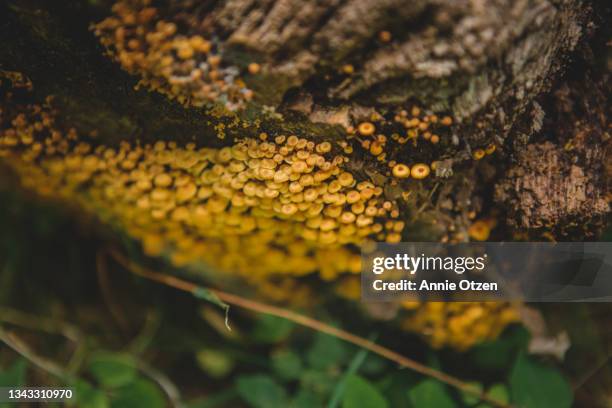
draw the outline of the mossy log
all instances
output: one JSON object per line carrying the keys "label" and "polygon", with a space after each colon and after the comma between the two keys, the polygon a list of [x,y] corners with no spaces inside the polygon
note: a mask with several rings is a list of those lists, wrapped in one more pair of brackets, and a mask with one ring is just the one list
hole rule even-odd
{"label": "mossy log", "polygon": [[[188,0],[166,1],[155,4],[164,16],[189,32],[215,37],[222,46],[225,60],[243,70],[254,61],[262,66],[259,75],[245,75],[244,80],[255,93],[254,101],[240,112],[226,112],[218,107],[199,108],[185,107],[154,92],[133,89],[137,81],[104,56],[102,48],[89,28],[110,14],[110,2],[76,1],[59,2],[9,0],[0,5],[1,70],[22,72],[33,81],[36,100],[52,94],[65,122],[111,145],[125,139],[195,141],[201,146],[221,146],[236,137],[250,136],[242,124],[257,124],[257,131],[291,133],[317,140],[343,140],[347,126],[354,125],[376,113],[387,116],[415,104],[435,113],[452,115],[454,124],[437,151],[425,148],[411,154],[397,147],[388,156],[399,161],[414,153],[421,162],[439,161],[456,174],[452,177],[435,179],[441,185],[434,197],[426,189],[421,196],[433,199],[430,212],[418,213],[429,218],[460,219],[465,225],[467,212],[495,207],[508,210],[508,225],[521,229],[567,234],[569,229],[553,227],[569,221],[581,231],[571,231],[581,236],[599,231],[609,210],[609,168],[603,168],[609,153],[606,88],[607,73],[601,73],[592,50],[601,47],[604,29],[599,27],[609,13],[605,5],[596,3],[537,0],[515,2],[483,1],[479,2],[421,1],[326,0],[318,2],[233,0],[202,3]],[[551,168],[536,170],[545,177],[554,177],[535,186],[527,180],[534,151],[532,143],[549,143],[560,152]],[[351,163],[364,177],[384,179],[384,168],[366,153]],[[497,144],[499,161],[479,164],[472,160],[473,149]],[[571,192],[580,191],[570,206],[557,205]],[[582,141],[574,151],[566,147],[578,138]],[[440,236],[428,232],[423,237],[437,240]],[[220,123],[227,138],[218,139]],[[571,78],[562,77],[570,66]],[[507,231],[500,238],[512,238]],[[495,200],[492,188],[497,183]],[[545,209],[556,205],[554,212]]]}

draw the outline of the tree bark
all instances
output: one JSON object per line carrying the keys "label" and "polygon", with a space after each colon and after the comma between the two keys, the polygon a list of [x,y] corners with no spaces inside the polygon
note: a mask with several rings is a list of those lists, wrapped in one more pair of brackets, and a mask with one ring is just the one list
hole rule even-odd
{"label": "tree bark", "polygon": [[[601,14],[610,13],[606,6],[575,1],[418,1],[409,3],[393,0],[324,0],[306,3],[294,0],[166,1],[156,5],[165,20],[175,22],[187,35],[196,33],[217,38],[225,60],[243,71],[245,83],[255,92],[255,100],[240,112],[219,112],[218,107],[186,108],[156,93],[133,89],[137,79],[119,70],[117,66],[102,56],[102,49],[87,28],[109,14],[109,2],[74,1],[51,5],[46,2],[11,0],[4,4],[0,29],[5,43],[0,52],[2,70],[23,72],[33,81],[37,100],[53,93],[65,121],[85,133],[95,132],[99,140],[112,144],[126,139],[196,141],[201,145],[220,146],[237,137],[252,136],[240,123],[260,122],[257,131],[292,133],[318,140],[344,140],[345,127],[353,126],[376,113],[386,118],[416,103],[431,113],[449,114],[456,120],[437,150],[425,147],[414,153],[419,161],[444,163],[443,170],[435,181],[440,187],[434,197],[425,189],[419,197],[433,199],[432,211],[418,214],[428,217],[459,220],[465,225],[467,213],[492,205],[492,185],[499,181],[496,198],[501,207],[509,210],[509,226],[535,231],[568,218],[581,220],[602,219],[609,210],[608,168],[601,177],[601,162],[608,157],[606,117],[595,126],[575,127],[573,134],[588,132],[589,145],[598,145],[596,153],[584,153],[589,159],[576,164],[574,154],[559,154],[561,173],[552,178],[549,170],[537,170],[544,178],[541,186],[533,186],[531,161],[546,140],[560,150],[571,136],[558,137],[557,127],[547,119],[549,112],[558,116],[554,98],[546,96],[578,48],[587,50]],[[384,177],[385,167],[365,153],[356,157],[353,165],[365,178]],[[474,149],[496,144],[501,158],[496,164],[476,164],[471,158]],[[578,188],[585,197],[573,197],[579,202],[556,209],[553,217],[547,207],[556,206]],[[599,98],[587,117],[606,116],[607,101]],[[388,157],[401,161],[409,156],[401,146],[392,146]],[[557,187],[556,177],[570,183],[579,171],[580,186]],[[256,60],[263,69],[256,75],[247,74],[246,66]],[[220,122],[228,139],[217,139]],[[607,82],[602,78],[592,81],[598,88]],[[588,56],[580,63],[593,64]],[[350,64],[350,75],[342,70]]]}

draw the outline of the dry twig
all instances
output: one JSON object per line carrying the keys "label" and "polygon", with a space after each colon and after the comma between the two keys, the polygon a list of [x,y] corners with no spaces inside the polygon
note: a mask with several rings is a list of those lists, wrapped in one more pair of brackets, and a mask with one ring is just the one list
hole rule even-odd
{"label": "dry twig", "polygon": [[[438,380],[462,391],[477,396],[482,400],[501,408],[509,408],[507,404],[503,403],[457,378],[408,358],[398,353],[364,338],[351,333],[289,310],[244,298],[238,295],[214,289],[206,289],[218,297],[222,301],[228,304],[244,308],[253,311],[278,317],[329,335],[353,344],[421,374]],[[122,267],[137,275],[180,290],[194,294],[202,291],[202,287],[191,282],[172,276],[149,270],[130,260],[116,250],[112,249],[108,252]]]}

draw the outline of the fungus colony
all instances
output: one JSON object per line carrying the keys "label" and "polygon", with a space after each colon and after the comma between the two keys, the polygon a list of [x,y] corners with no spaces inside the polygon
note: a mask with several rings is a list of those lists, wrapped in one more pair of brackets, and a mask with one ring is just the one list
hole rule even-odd
{"label": "fungus colony", "polygon": [[[141,75],[140,85],[163,94],[186,106],[201,107],[214,102],[221,102],[229,110],[241,109],[252,97],[253,93],[239,77],[240,71],[236,66],[225,66],[219,45],[200,35],[184,35],[180,33],[177,23],[161,19],[157,8],[151,6],[151,0],[118,1],[112,7],[113,15],[93,26],[93,30],[107,50],[108,55],[120,64],[128,73]],[[253,63],[248,66],[248,71],[252,74],[259,72],[260,65]]]}
{"label": "fungus colony", "polygon": [[[66,136],[75,139],[59,158],[54,152],[63,141],[60,136],[47,137],[48,142],[28,145],[24,157],[39,157],[44,172],[59,185],[69,186],[72,193],[86,189],[93,202],[106,209],[136,238],[142,241],[145,252],[153,257],[166,252],[177,267],[202,260],[224,272],[235,272],[271,299],[284,301],[283,294],[295,302],[304,286],[296,285],[296,277],[317,273],[325,280],[333,280],[338,294],[358,300],[360,260],[356,247],[369,239],[391,242],[400,242],[404,225],[396,202],[384,199],[383,188],[368,181],[357,181],[346,165],[353,152],[352,140],[385,167],[391,185],[426,179],[439,162],[426,163],[422,158],[410,164],[391,159],[406,145],[416,147],[420,140],[432,147],[441,144],[454,120],[449,116],[438,116],[415,105],[386,119],[376,113],[347,130],[347,139],[338,143],[345,156],[334,156],[332,143],[325,141],[317,143],[295,136],[263,135],[258,139],[245,139],[223,149],[197,148],[192,144],[184,146],[162,142],[142,146],[124,143],[119,148],[91,147],[77,141],[73,131]],[[163,20],[149,0],[118,1],[113,8],[114,15],[94,26],[94,31],[113,58],[127,71],[141,76],[141,84],[185,105],[198,107],[218,101],[230,110],[240,109],[254,96],[238,75],[257,75],[263,68],[253,61],[242,69],[224,64],[219,43],[201,36],[181,33],[181,24]],[[463,350],[478,342],[496,337],[506,325],[517,319],[515,309],[506,303],[407,303],[402,306],[410,311],[402,323],[404,328],[421,334],[435,347],[450,346]],[[478,220],[468,231],[473,240],[487,240],[492,224]],[[479,160],[495,151],[495,145],[474,150],[471,158]],[[378,40],[387,44],[392,38],[390,31],[380,31]],[[355,68],[348,63],[340,68],[343,74],[352,75]],[[279,290],[278,284],[291,285],[291,290]],[[50,188],[48,183],[41,181],[39,188]],[[405,151],[397,158],[413,157]]]}
{"label": "fungus colony", "polygon": [[[451,347],[457,350],[464,351],[477,344],[487,340],[494,340],[510,324],[520,320],[516,306],[501,302],[432,302],[404,301],[400,305],[405,312],[401,314],[399,324],[401,328],[408,331],[418,333],[434,348]],[[358,276],[344,276],[336,285],[337,293],[341,296],[351,300],[359,301],[361,282]]]}
{"label": "fungus colony", "polygon": [[[323,280],[332,281],[337,292],[346,298],[359,299],[360,245],[368,240],[400,242],[404,228],[397,202],[385,198],[383,187],[367,180],[357,180],[347,165],[353,152],[351,140],[386,167],[392,186],[409,178],[415,181],[427,178],[437,162],[401,163],[386,157],[397,152],[387,146],[417,145],[419,138],[433,146],[438,145],[453,122],[450,116],[439,117],[414,105],[386,120],[375,114],[347,131],[347,139],[338,143],[344,155],[336,155],[330,141],[315,142],[292,135],[267,135],[235,141],[233,145],[217,149],[159,141],[152,144],[122,143],[117,147],[89,144],[72,129],[63,132],[55,123],[53,111],[48,104],[30,106],[20,112],[0,111],[0,158],[14,169],[24,186],[43,196],[74,203],[142,243],[143,251],[150,256],[165,256],[177,267],[205,264],[224,274],[237,275],[270,300],[308,303],[311,298],[308,286],[296,278],[317,273]],[[254,95],[239,78],[240,68],[225,65],[219,44],[202,36],[182,34],[179,23],[163,20],[149,0],[120,1],[113,6],[113,15],[92,28],[110,54],[127,72],[141,76],[139,84],[188,106],[199,107],[219,102],[230,110],[241,109]],[[433,347],[450,346],[462,350],[484,340],[495,338],[506,325],[518,319],[514,308],[506,303],[404,303],[403,328],[422,334]],[[491,225],[477,222],[468,233],[472,239],[487,240]],[[242,74],[255,75],[262,71],[258,63],[249,63]],[[494,145],[472,152],[476,160],[494,152]],[[391,123],[404,129],[400,132],[381,132]],[[380,41],[389,42],[389,32],[381,32]],[[355,69],[347,64],[342,70],[349,75]]]}
{"label": "fungus colony", "polygon": [[[406,301],[401,303],[402,309],[409,311],[401,320],[400,325],[403,329],[420,334],[434,348],[449,346],[462,351],[484,341],[494,339],[510,324],[519,320],[516,308],[510,304],[498,302],[428,302]],[[356,301],[360,299],[360,278],[352,276],[346,276],[339,281],[336,286],[338,294],[348,299]]]}
{"label": "fungus colony", "polygon": [[[408,145],[417,148],[420,139],[434,146],[438,145],[453,123],[453,118],[447,115],[440,117],[434,113],[425,110],[414,104],[410,110],[404,109],[400,110],[390,118],[384,118],[381,114],[373,113],[369,120],[359,123],[356,128],[352,126],[347,127],[347,140],[357,139],[361,148],[376,158],[378,162],[387,164],[391,170],[386,175],[399,179],[403,179],[411,177],[418,180],[426,178],[439,162],[435,160],[430,163],[416,163],[411,166],[405,163],[400,163],[395,160],[389,160],[389,155],[397,154],[402,160],[408,155],[402,146],[412,142]],[[495,144],[491,144],[485,148],[477,148],[472,155],[473,160],[479,160],[488,155],[493,154],[496,150]],[[339,142],[346,154],[351,154],[352,146],[345,142]],[[394,145],[391,149],[387,148],[390,143]],[[396,129],[399,124],[400,130]]]}
{"label": "fungus colony", "polygon": [[[401,152],[401,146],[412,140],[412,146],[416,147],[419,137],[433,145],[440,143],[440,135],[434,132],[443,130],[443,128],[451,126],[454,120],[449,116],[445,116],[440,119],[435,113],[427,114],[415,104],[409,111],[401,110],[395,114],[391,123],[398,124],[406,131],[403,136],[398,132],[391,132],[390,136],[377,129],[376,125],[369,121],[360,122],[356,128],[351,127],[347,128],[347,139],[357,138],[360,143],[361,148],[375,156],[378,162],[387,164],[390,169],[387,175],[399,179],[413,178],[419,180],[427,178],[435,165],[435,161],[430,164],[424,163],[415,163],[411,165],[400,163],[395,160],[388,160],[387,144],[391,141],[400,148],[394,150]],[[388,128],[394,128],[379,115],[373,113],[372,120],[381,122]],[[350,153],[350,149],[344,148],[345,153]],[[401,156],[406,157],[405,151]]]}
{"label": "fungus colony", "polygon": [[330,142],[315,143],[295,136],[277,136],[269,141],[264,133],[260,139],[248,138],[222,149],[198,148],[193,143],[185,146],[160,141],[151,145],[122,143],[117,149],[103,146],[94,147],[80,139],[74,129],[64,134],[54,126],[53,116],[48,107],[33,106],[27,114],[18,114],[11,122],[11,126],[0,134],[0,152],[4,157],[18,149],[22,162],[39,164],[21,169],[29,173],[22,181],[42,193],[82,196],[84,205],[92,204],[111,212],[113,218],[142,243],[148,255],[159,255],[171,247],[173,261],[178,267],[200,259],[223,270],[235,271],[249,280],[272,273],[299,276],[318,271],[323,279],[333,279],[342,272],[359,273],[360,257],[346,246],[359,244],[367,237],[390,242],[400,241],[404,223],[398,219],[399,213],[396,203],[383,199],[383,189],[368,181],[357,181],[351,173],[343,170],[345,157],[332,155]]}
{"label": "fungus colony", "polygon": [[[118,148],[87,143],[74,129],[63,131],[56,125],[54,112],[47,102],[44,106],[30,105],[18,112],[0,111],[0,158],[14,169],[23,186],[43,196],[76,204],[142,243],[143,251],[150,256],[167,256],[176,267],[204,263],[223,273],[237,275],[270,299],[281,301],[308,301],[308,290],[295,278],[318,273],[323,280],[334,281],[339,293],[347,297],[358,298],[360,262],[357,246],[369,239],[391,242],[400,241],[404,225],[396,203],[385,199],[382,188],[369,181],[359,181],[345,169],[347,157],[333,154],[330,142],[317,143],[295,136],[261,134],[259,138],[247,138],[222,149],[198,148],[193,142],[182,147],[173,142],[159,141],[153,144],[121,143]],[[443,304],[405,305],[411,311],[403,326],[424,335],[436,347],[447,345],[462,349],[483,340],[493,338],[516,317],[510,305],[478,303]],[[404,177],[410,170],[400,167],[394,171]]]}
{"label": "fungus colony", "polygon": [[519,321],[516,309],[506,303],[494,302],[430,302],[424,303],[406,302],[402,305],[408,309],[414,309],[418,311],[404,321],[402,327],[407,330],[421,333],[427,338],[432,347],[437,348],[448,345],[462,351],[468,349],[474,345],[488,339],[495,339],[509,323]]}

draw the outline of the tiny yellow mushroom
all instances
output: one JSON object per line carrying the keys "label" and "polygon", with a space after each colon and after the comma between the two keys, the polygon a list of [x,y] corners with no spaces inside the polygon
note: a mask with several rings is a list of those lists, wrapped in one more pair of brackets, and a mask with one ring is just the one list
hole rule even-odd
{"label": "tiny yellow mushroom", "polygon": [[427,177],[430,173],[430,168],[427,164],[421,163],[420,163],[413,165],[413,166],[410,173],[411,173],[412,178],[417,179],[423,179]]}
{"label": "tiny yellow mushroom", "polygon": [[371,136],[375,131],[375,127],[373,123],[369,122],[363,122],[358,125],[358,129],[359,133],[363,136]]}
{"label": "tiny yellow mushroom", "polygon": [[378,36],[380,41],[384,43],[386,43],[390,42],[392,38],[392,34],[388,31],[386,30],[382,30],[384,31],[380,31]]}
{"label": "tiny yellow mushroom", "polygon": [[445,126],[450,126],[453,122],[452,118],[450,116],[446,116],[441,119],[440,123]]}
{"label": "tiny yellow mushroom", "polygon": [[260,72],[261,68],[261,66],[257,63],[253,62],[249,64],[247,68],[249,73],[253,75],[254,75]]}
{"label": "tiny yellow mushroom", "polygon": [[399,178],[408,178],[410,175],[410,171],[411,173],[409,166],[400,163],[398,164],[397,164],[393,167],[392,172],[393,176]]}
{"label": "tiny yellow mushroom", "polygon": [[489,223],[483,220],[478,220],[473,223],[468,229],[468,235],[473,239],[479,241],[484,241],[489,238],[491,229]]}
{"label": "tiny yellow mushroom", "polygon": [[485,155],[485,151],[482,149],[476,149],[473,153],[472,157],[473,155],[474,160],[478,160],[482,159]]}

